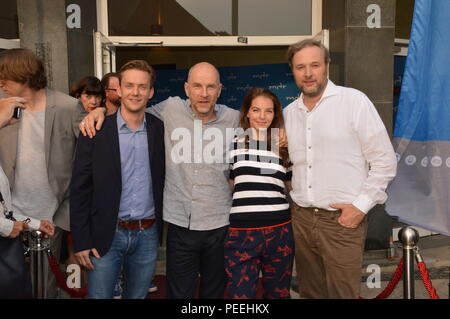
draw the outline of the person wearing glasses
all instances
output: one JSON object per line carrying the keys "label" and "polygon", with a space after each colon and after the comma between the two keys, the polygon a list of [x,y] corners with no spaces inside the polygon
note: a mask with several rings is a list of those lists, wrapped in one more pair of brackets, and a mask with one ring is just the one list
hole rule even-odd
{"label": "person wearing glasses", "polygon": [[116,90],[119,88],[119,78],[117,73],[111,72],[104,75],[101,81],[102,86],[105,90],[106,95],[105,102],[106,112],[106,116],[114,114],[117,110],[121,103],[121,99]]}

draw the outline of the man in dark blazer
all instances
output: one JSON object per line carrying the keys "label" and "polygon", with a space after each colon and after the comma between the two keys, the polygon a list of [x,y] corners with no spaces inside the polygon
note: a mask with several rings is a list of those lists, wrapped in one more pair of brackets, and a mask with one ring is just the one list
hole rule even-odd
{"label": "man in dark blazer", "polygon": [[142,299],[146,297],[149,284],[155,267],[158,244],[162,237],[162,205],[165,171],[164,142],[164,129],[162,121],[145,112],[147,102],[153,96],[154,70],[145,61],[135,60],[124,65],[119,72],[120,84],[118,91],[122,101],[120,109],[113,115],[107,117],[103,128],[93,140],[83,136],[78,140],[71,185],[71,227],[74,251],[78,261],[88,269],[88,297],[105,299],[112,298],[115,284],[122,266],[125,278],[124,298],[133,299]]}

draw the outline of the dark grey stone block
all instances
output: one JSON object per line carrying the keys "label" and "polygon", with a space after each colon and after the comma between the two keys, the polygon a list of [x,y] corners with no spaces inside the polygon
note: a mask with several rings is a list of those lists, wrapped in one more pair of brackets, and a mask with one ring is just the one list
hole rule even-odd
{"label": "dark grey stone block", "polygon": [[346,23],[346,0],[323,0],[322,5],[322,27],[332,31],[344,27]]}
{"label": "dark grey stone block", "polygon": [[394,219],[386,213],[383,205],[377,205],[367,214],[368,228],[367,235],[365,245],[365,250],[372,250],[385,249],[389,247],[389,238],[392,233],[392,228],[394,221]]}
{"label": "dark grey stone block", "polygon": [[357,28],[349,27],[346,32],[346,57],[345,61],[346,69],[346,85],[360,90],[366,93],[372,101],[383,102],[391,102],[393,98],[393,68],[394,58],[393,53],[394,41],[394,28],[376,29]]}
{"label": "dark grey stone block", "polygon": [[381,12],[380,14],[381,18],[381,28],[390,27],[395,27],[395,1],[389,0],[346,0],[346,26],[352,26],[367,27],[367,19],[372,13],[367,11],[368,6],[372,4],[376,4],[380,6]]}

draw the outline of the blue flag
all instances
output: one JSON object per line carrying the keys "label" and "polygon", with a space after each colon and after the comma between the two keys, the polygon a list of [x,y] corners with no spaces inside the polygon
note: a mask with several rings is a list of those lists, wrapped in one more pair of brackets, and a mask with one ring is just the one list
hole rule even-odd
{"label": "blue flag", "polygon": [[394,147],[397,153],[398,165],[397,176],[388,188],[389,197],[385,207],[391,216],[398,216],[400,221],[450,236],[450,73],[450,1],[432,0],[416,0],[411,35],[394,132]]}

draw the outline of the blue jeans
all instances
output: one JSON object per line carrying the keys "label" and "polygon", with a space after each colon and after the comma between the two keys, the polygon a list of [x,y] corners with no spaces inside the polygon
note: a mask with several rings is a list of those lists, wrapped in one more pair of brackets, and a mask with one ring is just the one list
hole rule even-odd
{"label": "blue jeans", "polygon": [[107,254],[99,259],[91,256],[91,261],[95,268],[88,272],[88,297],[91,299],[112,299],[115,285],[122,266],[124,271],[125,283],[123,294],[123,299],[145,299],[148,292],[148,286],[154,272],[156,262],[158,243],[157,228],[155,224],[149,228],[143,229],[129,230],[118,227],[115,234],[111,247]]}

